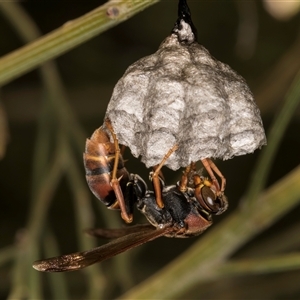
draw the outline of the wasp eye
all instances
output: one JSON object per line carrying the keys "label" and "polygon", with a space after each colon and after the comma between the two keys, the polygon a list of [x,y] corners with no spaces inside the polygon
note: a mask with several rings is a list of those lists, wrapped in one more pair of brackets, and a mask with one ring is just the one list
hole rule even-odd
{"label": "wasp eye", "polygon": [[[201,189],[201,194],[202,198],[200,202],[204,207],[204,208],[209,209],[207,210],[214,213],[218,212],[220,207],[218,202],[216,201],[217,199],[216,195],[212,190],[211,188],[207,186],[203,186]],[[201,203],[202,202],[204,203]]]}
{"label": "wasp eye", "polygon": [[198,200],[200,204],[208,213],[219,214],[223,213],[227,208],[228,206],[227,198],[224,195],[217,197],[216,193],[209,187],[207,186],[203,186],[200,191],[200,195],[195,195]]}

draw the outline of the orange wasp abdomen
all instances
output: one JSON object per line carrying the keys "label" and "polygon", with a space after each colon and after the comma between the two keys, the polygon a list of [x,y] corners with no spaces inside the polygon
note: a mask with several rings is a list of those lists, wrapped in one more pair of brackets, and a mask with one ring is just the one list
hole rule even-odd
{"label": "orange wasp abdomen", "polygon": [[[89,186],[94,195],[106,205],[110,208],[119,208],[117,200],[111,184],[111,172],[112,172],[115,160],[115,146],[110,141],[108,134],[100,127],[99,129],[95,130],[91,138],[86,140],[85,152],[83,155],[84,164],[86,173],[86,179]],[[117,177],[119,180],[122,191],[125,191],[129,176],[128,172],[124,166],[123,160],[120,154],[117,171]]]}

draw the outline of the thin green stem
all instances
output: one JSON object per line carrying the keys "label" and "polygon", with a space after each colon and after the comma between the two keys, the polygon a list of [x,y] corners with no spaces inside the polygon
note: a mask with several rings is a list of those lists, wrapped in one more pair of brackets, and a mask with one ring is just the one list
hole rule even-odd
{"label": "thin green stem", "polygon": [[[36,193],[35,205],[31,205],[28,221],[27,228],[23,234],[18,246],[13,274],[13,281],[10,295],[10,299],[20,299],[28,296],[28,290],[27,281],[29,277],[24,274],[28,274],[28,268],[30,268],[32,262],[37,255],[36,245],[45,221],[49,205],[62,173],[62,167],[64,164],[60,151],[58,150],[47,172],[41,181],[39,189]],[[39,291],[40,293],[39,284],[35,289],[31,289],[31,299],[34,295],[40,298]],[[37,281],[37,275],[31,272],[29,282],[34,285]]]}
{"label": "thin green stem", "polygon": [[[106,285],[108,291],[114,289],[117,282],[119,284],[121,289],[125,291],[132,287],[134,283],[134,275],[131,266],[134,262],[134,258],[131,253],[132,252],[128,251],[119,256],[114,257],[112,261],[112,268],[111,272],[113,279],[108,281],[107,286]],[[101,218],[108,227],[113,228],[120,228],[125,225],[120,217],[120,211],[112,211],[108,213],[106,207],[102,205],[98,205],[101,214]]]}
{"label": "thin green stem", "polygon": [[5,248],[2,248],[0,251],[0,266],[1,266],[14,259],[14,258],[16,254],[16,250],[14,246],[9,246]]}
{"label": "thin green stem", "polygon": [[[112,27],[122,22],[151,5],[160,0],[112,0],[81,17],[66,23],[59,28],[29,44],[5,56],[0,59],[0,86],[7,83],[42,64],[48,60],[53,59],[94,37]],[[2,8],[9,3],[3,3]]]}
{"label": "thin green stem", "polygon": [[9,2],[5,1],[7,2],[0,2],[0,12],[2,12],[3,16],[9,21],[14,28],[17,33],[22,39],[25,43],[27,43],[36,39],[41,35],[41,33],[33,21],[19,4],[15,2]]}
{"label": "thin green stem", "polygon": [[231,261],[224,263],[214,270],[215,274],[215,279],[216,277],[231,276],[237,276],[242,275],[270,273],[286,271],[300,269],[300,253],[291,253],[287,254],[270,257],[266,257],[254,259]]}
{"label": "thin green stem", "polygon": [[259,194],[265,186],[267,179],[269,173],[273,162],[278,151],[280,143],[283,138],[285,130],[286,130],[289,123],[292,119],[292,117],[296,109],[300,102],[300,71],[295,78],[291,86],[286,95],[285,100],[282,107],[278,113],[275,117],[270,129],[268,136],[268,144],[262,151],[255,167],[252,173],[252,176],[250,181],[251,183],[248,190],[245,195],[245,200],[243,204],[246,210],[248,208],[247,204],[251,205],[256,201]]}
{"label": "thin green stem", "polygon": [[[51,291],[53,296],[53,299],[63,299],[65,300],[70,299],[69,294],[67,288],[66,274],[51,274],[49,275]],[[46,257],[52,257],[56,256],[60,254],[58,249],[59,249],[56,239],[53,233],[48,230],[47,230],[45,235],[44,244],[45,253]]]}

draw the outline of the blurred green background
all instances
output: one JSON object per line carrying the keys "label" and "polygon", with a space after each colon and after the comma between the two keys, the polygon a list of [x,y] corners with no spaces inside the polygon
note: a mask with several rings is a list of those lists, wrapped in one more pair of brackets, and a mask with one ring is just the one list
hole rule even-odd
{"label": "blurred green background", "polygon": [[[0,162],[0,250],[0,299],[33,299],[33,295],[38,298],[55,299],[59,297],[86,299],[107,299],[119,296],[161,269],[202,236],[194,239],[172,239],[162,238],[94,267],[89,271],[50,275],[39,273],[31,268],[31,261],[49,256],[79,251],[103,242],[84,237],[82,232],[87,227],[117,227],[122,225],[118,212],[107,210],[87,189],[82,159],[86,138],[101,125],[113,87],[129,65],[142,57],[155,52],[161,42],[170,32],[177,17],[177,1],[163,0],[126,21],[66,53],[54,60],[63,83],[62,92],[66,106],[60,98],[55,109],[48,102],[47,90],[42,82],[40,70],[34,70],[2,87],[0,97],[0,141],[2,158]],[[228,64],[246,79],[255,95],[267,133],[270,125],[277,117],[288,90],[300,68],[299,5],[291,8],[291,14],[281,15],[283,8],[278,13],[261,1],[197,1],[189,0],[194,24],[198,30],[198,41],[208,49],[217,59]],[[300,270],[291,271],[229,277],[224,276],[186,289],[175,298],[188,299],[300,299]],[[280,253],[299,252],[300,242],[299,206],[295,206],[291,211],[234,253],[234,258],[262,257]],[[20,6],[36,24],[42,34],[46,34],[75,18],[79,17],[101,5],[104,1],[62,1],[22,1]],[[254,154],[238,157],[225,162],[217,161],[218,166],[227,178],[226,194],[230,204],[227,214],[213,218],[216,224],[242,205],[244,196],[253,178],[260,175],[252,173],[260,153],[258,149]],[[266,183],[267,187],[275,183],[296,167],[300,161],[299,117],[300,111],[296,108],[280,143]],[[0,55],[2,56],[23,46],[22,40],[8,20],[1,2],[0,27]],[[125,155],[127,169],[147,179],[149,171],[139,160],[132,157],[128,148]],[[34,226],[38,228],[34,249],[28,250],[27,231]],[[164,171],[167,182],[172,185],[179,179],[180,172]],[[53,170],[54,183],[40,193],[39,187]],[[45,215],[37,209],[40,197],[48,199]],[[62,153],[64,165],[55,169],[55,154]],[[136,223],[146,222],[144,218],[137,213],[134,218]],[[59,118],[68,112],[65,122]]]}

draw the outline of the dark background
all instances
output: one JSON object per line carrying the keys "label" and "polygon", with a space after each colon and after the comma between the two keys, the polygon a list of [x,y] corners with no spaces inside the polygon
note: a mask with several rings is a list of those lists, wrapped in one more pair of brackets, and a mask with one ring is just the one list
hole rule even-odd
{"label": "dark background", "polygon": [[[256,96],[258,106],[261,108],[264,125],[267,130],[276,115],[295,74],[300,67],[300,54],[299,32],[300,14],[281,20],[271,16],[260,1],[189,1],[194,23],[198,31],[198,41],[208,49],[217,59],[228,64],[245,78]],[[55,59],[66,90],[69,103],[79,122],[88,136],[98,127],[102,125],[104,115],[113,87],[129,65],[142,57],[155,52],[161,42],[170,32],[177,17],[177,1],[162,1],[95,38]],[[32,164],[42,92],[40,73],[35,70],[6,85],[1,92],[3,106],[7,116],[9,139],[5,155],[0,162],[0,249],[15,243],[22,228],[26,227],[30,205],[32,181]],[[261,298],[266,299],[296,299],[300,298],[299,271],[248,277],[209,283],[202,294],[202,298],[223,299]],[[27,1],[20,3],[35,22],[43,34],[47,33],[101,5],[105,1]],[[160,239],[133,251],[130,262],[131,286],[141,281],[158,270],[192,243],[194,239],[184,240]],[[58,188],[55,192],[48,214],[48,221],[59,242],[60,253],[74,252],[78,250],[74,228],[75,219],[70,188],[63,176]],[[252,154],[217,163],[227,179],[226,193],[230,201],[229,213],[236,208],[249,183],[251,173],[259,151]],[[268,180],[268,185],[272,184],[299,164],[300,145],[299,140],[299,110],[297,110],[280,146]],[[236,255],[242,255],[267,237],[275,237],[279,233],[299,225],[299,206],[296,209],[243,249]],[[22,46],[21,40],[4,17],[0,14],[0,56],[4,55]],[[113,297],[123,292],[127,287],[118,282],[112,268],[112,260],[103,264],[102,270],[106,276],[106,297]],[[85,292],[85,280],[81,281],[82,273],[67,274],[71,295],[81,298]],[[0,277],[6,279],[0,283],[0,298],[6,298],[9,292],[12,278],[11,264],[5,264],[0,270]],[[124,157],[129,159],[126,165],[130,172],[137,173],[146,178],[149,171],[127,151]],[[108,226],[101,216],[102,205],[95,199],[91,197],[91,202],[96,212],[95,226]],[[179,179],[180,173],[164,170],[168,183],[174,183]],[[186,293],[189,298],[198,298],[199,290],[195,289]],[[84,176],[84,172],[81,153],[77,153],[76,158]],[[118,216],[118,212],[107,211],[103,208],[108,220],[110,215]],[[290,250],[298,250],[300,245],[300,239],[292,245]],[[145,220],[136,214],[136,222]],[[47,297],[51,299],[51,292],[46,288]],[[244,21],[249,22],[246,28],[241,27]],[[215,218],[216,223],[225,216]]]}

